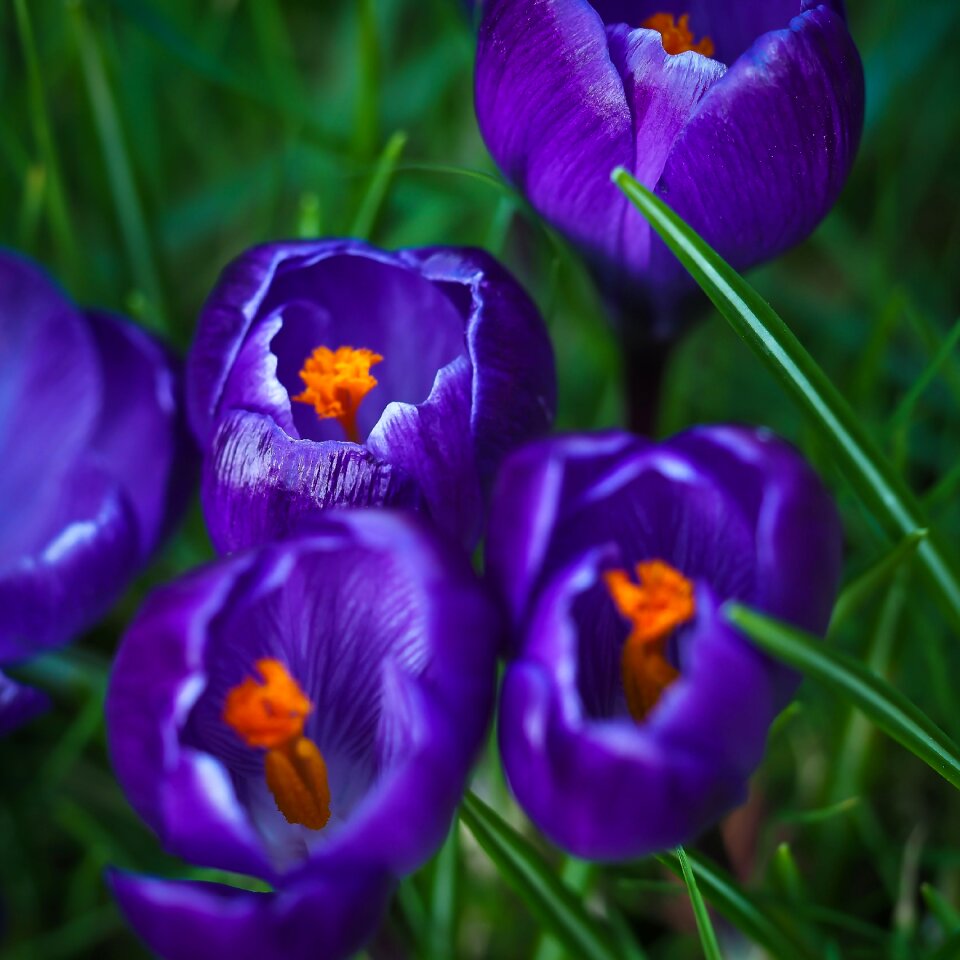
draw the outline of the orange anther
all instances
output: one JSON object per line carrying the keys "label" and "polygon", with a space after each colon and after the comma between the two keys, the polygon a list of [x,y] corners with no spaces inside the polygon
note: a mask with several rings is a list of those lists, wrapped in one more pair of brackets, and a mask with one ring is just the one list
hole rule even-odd
{"label": "orange anther", "polygon": [[661,33],[664,50],[669,54],[674,55],[689,51],[693,51],[712,58],[715,49],[712,39],[706,36],[695,44],[693,34],[689,27],[689,14],[683,14],[677,20],[672,13],[656,13],[641,23],[642,27],[656,30]]}
{"label": "orange anther", "polygon": [[694,584],[675,569],[661,560],[639,563],[636,568],[637,583],[623,570],[608,571],[604,575],[605,583],[618,612],[631,623],[632,629],[624,645],[621,661],[622,682],[631,714],[638,721],[642,720],[658,700],[664,689],[679,675],[666,658],[666,643],[673,631],[693,617],[695,611]]}
{"label": "orange anther", "polygon": [[305,720],[312,709],[312,704],[297,682],[279,660],[264,658],[254,663],[261,680],[248,676],[227,693],[223,715],[224,722],[233,729],[248,746],[266,748],[265,777],[279,810],[289,822],[320,830],[330,818],[330,793],[325,762],[315,743],[302,735]]}
{"label": "orange anther", "polygon": [[304,392],[292,397],[293,401],[311,404],[320,419],[337,419],[343,427],[347,439],[352,442],[360,442],[356,419],[359,406],[363,399],[379,382],[370,374],[370,368],[383,360],[382,356],[366,348],[356,349],[343,345],[335,350],[319,345],[305,361],[299,375],[305,385]]}

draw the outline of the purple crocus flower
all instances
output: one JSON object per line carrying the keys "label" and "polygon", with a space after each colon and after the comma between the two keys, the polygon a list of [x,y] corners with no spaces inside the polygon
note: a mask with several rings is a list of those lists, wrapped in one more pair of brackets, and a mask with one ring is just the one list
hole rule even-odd
{"label": "purple crocus flower", "polygon": [[863,69],[844,17],[841,0],[490,0],[483,7],[476,72],[476,104],[481,130],[494,159],[541,213],[585,250],[603,280],[622,295],[669,302],[689,282],[680,265],[609,178],[612,170],[621,165],[665,201],[740,270],[777,254],[809,234],[834,203],[852,165],[864,119]]}
{"label": "purple crocus flower", "polygon": [[579,856],[601,859],[635,858],[688,840],[744,798],[747,779],[761,759],[769,724],[795,690],[796,675],[758,651],[722,618],[721,604],[733,597],[815,633],[826,629],[839,577],[842,535],[835,507],[815,475],[794,450],[765,432],[734,427],[702,427],[656,445],[625,433],[564,437],[528,446],[506,460],[493,495],[487,551],[488,567],[512,612],[516,639],[503,684],[499,728],[501,753],[508,779],[523,808],[550,838]]}
{"label": "purple crocus flower", "polygon": [[0,251],[0,501],[4,506],[0,514],[0,664],[13,662],[65,641],[97,621],[157,546],[184,501],[192,477],[190,444],[178,404],[178,376],[172,358],[145,332],[119,318],[101,312],[83,312],[73,306],[38,267],[13,253]]}
{"label": "purple crocus flower", "polygon": [[555,404],[555,378],[552,351],[543,322],[527,295],[494,259],[481,251],[439,248],[385,252],[351,239],[272,244],[252,249],[228,266],[204,309],[188,364],[188,392],[192,425],[206,452],[202,499],[212,539],[221,553],[253,545],[296,529],[301,520],[327,507],[377,505],[424,508],[438,525],[466,544],[476,543],[482,526],[486,487],[506,450],[549,429]]}
{"label": "purple crocus flower", "polygon": [[396,879],[426,861],[445,837],[492,712],[500,624],[496,609],[459,548],[441,541],[417,518],[379,510],[330,511],[312,524],[313,533],[235,555],[162,589],[150,598],[120,647],[105,706],[114,769],[129,798],[169,852],[202,866],[253,875],[268,884],[273,893],[249,892],[218,884],[114,875],[111,882],[124,912],[145,941],[163,957],[231,956],[240,960],[308,960],[347,956],[373,933]]}

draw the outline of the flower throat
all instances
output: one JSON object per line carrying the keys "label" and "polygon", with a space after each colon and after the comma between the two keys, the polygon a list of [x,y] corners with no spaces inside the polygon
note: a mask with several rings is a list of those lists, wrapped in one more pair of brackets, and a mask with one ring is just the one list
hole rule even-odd
{"label": "flower throat", "polygon": [[347,441],[360,443],[360,436],[357,424],[357,411],[363,399],[379,383],[370,373],[370,368],[384,360],[383,356],[365,348],[358,349],[348,346],[341,346],[334,351],[325,346],[318,346],[306,359],[299,375],[305,386],[303,392],[290,398],[294,401],[311,404],[320,419],[335,419],[342,425]]}
{"label": "flower throat", "polygon": [[314,707],[297,682],[277,659],[263,658],[254,664],[259,680],[249,676],[228,691],[224,705],[223,720],[250,747],[266,749],[264,764],[266,782],[280,811],[288,822],[320,831],[330,819],[330,793],[325,761],[315,743],[303,735],[304,721]]}
{"label": "flower throat", "polygon": [[695,610],[694,587],[692,582],[667,563],[656,559],[636,565],[637,582],[633,581],[626,570],[607,571],[604,575],[605,584],[618,611],[633,627],[624,645],[621,660],[621,676],[628,707],[634,720],[641,722],[658,702],[663,692],[680,675],[666,657],[667,642],[676,628],[693,618]]}
{"label": "flower throat", "polygon": [[684,14],[676,19],[673,14],[665,13],[657,13],[643,21],[639,26],[656,30],[661,33],[664,50],[669,54],[674,55],[689,51],[693,51],[712,58],[715,50],[714,43],[710,37],[705,36],[698,42],[694,42],[694,36],[689,27],[690,14]]}

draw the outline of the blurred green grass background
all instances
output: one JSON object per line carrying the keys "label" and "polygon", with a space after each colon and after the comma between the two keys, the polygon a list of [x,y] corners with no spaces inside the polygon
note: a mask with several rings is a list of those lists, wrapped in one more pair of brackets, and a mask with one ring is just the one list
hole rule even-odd
{"label": "blurred green grass background", "polygon": [[[458,0],[1,0],[0,22],[0,241],[45,263],[79,302],[126,312],[185,351],[202,302],[225,262],[251,244],[279,237],[358,234],[386,247],[440,243],[481,245],[502,256],[539,302],[554,334],[561,385],[560,427],[593,428],[622,423],[620,358],[600,304],[575,256],[533,220],[519,198],[498,179],[477,132],[472,105],[473,27]],[[848,0],[850,19],[867,68],[868,115],[861,155],[839,205],[807,243],[750,276],[845,394],[927,504],[946,542],[960,545],[960,355],[954,350],[913,405],[897,410],[949,335],[960,313],[960,59],[954,51],[960,18],[957,0]],[[960,956],[960,803],[950,787],[811,683],[775,730],[748,806],[708,843],[762,906],[820,937],[828,956],[906,960],[927,955]],[[105,622],[66,653],[32,664],[28,676],[54,693],[55,711],[0,744],[0,955],[6,959],[145,956],[116,913],[101,881],[105,864],[183,875],[129,810],[108,769],[101,712],[105,672],[120,635],[146,590],[211,555],[196,508],[185,526]],[[866,569],[889,549],[777,384],[721,319],[705,308],[702,323],[683,341],[668,370],[659,428],[664,435],[694,422],[731,420],[768,425],[795,442],[814,460],[840,500],[847,534],[849,578]],[[554,956],[526,910],[464,834],[458,860],[429,866],[405,884],[371,953],[378,957],[430,955],[476,957]],[[831,639],[888,676],[955,738],[960,737],[958,645],[919,579],[906,568]],[[565,867],[598,912],[614,908],[652,958],[696,958],[700,950],[682,889],[653,862],[617,871]],[[456,876],[456,925],[445,948],[429,921],[436,876]],[[520,823],[490,757],[477,778],[514,823]],[[721,923],[727,956],[750,956],[746,941]]]}

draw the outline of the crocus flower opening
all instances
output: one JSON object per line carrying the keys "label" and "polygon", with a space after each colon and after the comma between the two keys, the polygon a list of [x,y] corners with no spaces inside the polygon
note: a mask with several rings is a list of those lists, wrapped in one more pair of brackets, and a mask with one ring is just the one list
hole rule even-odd
{"label": "crocus flower opening", "polygon": [[605,571],[604,582],[619,613],[631,623],[631,632],[623,646],[621,669],[624,692],[631,715],[638,721],[642,721],[657,702],[663,692],[678,676],[678,671],[668,662],[666,645],[675,629],[692,618],[695,610],[694,584],[668,564],[658,560],[636,564],[637,583],[632,581],[625,570]]}
{"label": "crocus flower opening", "polygon": [[376,929],[397,880],[429,859],[447,834],[491,716],[502,627],[496,607],[461,549],[438,537],[425,521],[383,510],[330,511],[314,522],[312,533],[231,556],[157,591],[148,601],[121,644],[108,692],[106,711],[111,757],[122,787],[169,852],[201,866],[258,877],[271,891],[259,894],[218,884],[148,878],[116,873],[110,879],[123,911],[153,951],[169,960],[207,955],[314,960],[319,946],[329,960],[353,955]]}
{"label": "crocus flower opening", "polygon": [[610,300],[626,322],[664,339],[675,335],[693,284],[686,272],[609,177],[620,165],[661,198],[739,270],[771,258],[806,237],[835,203],[856,155],[865,113],[862,64],[846,23],[842,0],[511,0],[487,0],[479,30],[475,95],[480,130],[495,161],[538,211],[582,249]]}
{"label": "crocus flower opening", "polygon": [[377,385],[377,380],[369,373],[372,366],[383,361],[384,357],[367,349],[355,349],[346,345],[335,350],[320,345],[309,356],[299,374],[305,385],[303,392],[290,398],[295,401],[312,405],[318,417],[322,419],[335,419],[342,425],[346,441],[360,443],[360,436],[357,424],[357,411],[364,397]]}
{"label": "crocus flower opening", "polygon": [[440,248],[386,252],[351,239],[272,244],[250,250],[228,266],[202,313],[188,363],[187,385],[192,425],[205,453],[201,498],[212,540],[222,554],[286,535],[326,508],[340,506],[388,506],[418,509],[466,546],[473,546],[481,534],[489,485],[504,454],[521,442],[548,431],[556,404],[552,348],[543,321],[527,295],[496,261],[482,251]]}
{"label": "crocus flower opening", "polygon": [[314,830],[323,829],[330,817],[330,792],[325,763],[315,743],[302,735],[305,720],[313,705],[280,661],[264,657],[254,664],[259,680],[249,676],[228,691],[222,718],[248,746],[265,748],[265,779],[279,810],[289,823],[302,825]]}
{"label": "crocus flower opening", "polygon": [[151,555],[182,510],[195,478],[193,447],[181,416],[179,366],[160,344],[136,326],[111,314],[80,311],[35,264],[9,252],[0,251],[0,492],[0,665],[15,662],[72,639],[104,614]]}
{"label": "crocus flower opening", "polygon": [[514,627],[502,689],[498,727],[501,754],[510,786],[531,818],[551,839],[579,857],[612,860],[637,857],[687,841],[743,799],[748,778],[761,760],[769,724],[795,690],[796,675],[768,658],[729,625],[720,611],[725,600],[736,599],[816,633],[827,625],[840,573],[841,532],[835,508],[815,475],[794,450],[762,430],[704,426],[655,445],[627,433],[562,437],[526,446],[506,460],[493,495],[486,556],[488,572],[510,610]]}
{"label": "crocus flower opening", "polygon": [[689,27],[690,14],[683,14],[677,20],[672,13],[658,13],[649,17],[640,24],[644,28],[656,30],[661,34],[664,49],[668,54],[675,55],[692,50],[707,57],[712,57],[714,53],[714,45],[710,37],[703,37],[699,42],[695,42],[694,36]]}

